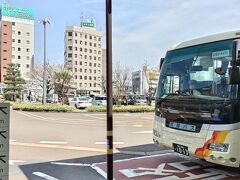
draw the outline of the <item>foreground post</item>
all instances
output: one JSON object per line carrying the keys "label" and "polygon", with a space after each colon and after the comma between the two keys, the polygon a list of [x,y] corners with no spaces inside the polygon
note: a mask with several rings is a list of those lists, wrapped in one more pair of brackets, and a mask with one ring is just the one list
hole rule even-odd
{"label": "foreground post", "polygon": [[112,108],[112,1],[110,0],[106,0],[106,55],[107,53],[106,67],[107,73],[106,71],[107,77],[107,178],[108,180],[112,180],[113,178],[113,127]]}

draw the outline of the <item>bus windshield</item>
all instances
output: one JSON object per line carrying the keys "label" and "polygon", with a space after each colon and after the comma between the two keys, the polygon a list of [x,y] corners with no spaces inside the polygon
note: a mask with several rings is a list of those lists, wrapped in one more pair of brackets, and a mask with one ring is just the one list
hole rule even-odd
{"label": "bus windshield", "polygon": [[[194,46],[181,49],[172,50],[167,53],[165,60],[162,66],[158,85],[157,96],[159,98],[165,98],[171,95],[178,96],[182,98],[195,98],[211,100],[222,100],[237,99],[237,85],[231,85],[228,83],[229,79],[228,70],[231,66],[232,52],[232,40],[226,40],[212,43]],[[221,69],[221,73],[216,70]]]}

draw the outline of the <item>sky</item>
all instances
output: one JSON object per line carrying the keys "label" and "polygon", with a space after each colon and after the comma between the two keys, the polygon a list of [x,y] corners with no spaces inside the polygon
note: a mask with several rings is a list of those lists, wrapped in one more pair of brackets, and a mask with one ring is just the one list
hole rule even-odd
{"label": "sky", "polygon": [[[147,63],[150,67],[156,67],[159,63],[160,58],[164,57],[168,48],[177,43],[207,35],[236,30],[240,30],[240,11],[239,0],[147,0],[112,0],[113,4],[113,12],[112,16],[113,26],[113,63],[120,62],[121,64],[126,65],[132,70],[138,70],[142,68],[143,64]],[[43,26],[37,22],[46,17],[52,23],[47,26],[47,57],[49,62],[53,64],[63,64],[64,60],[64,33],[66,25],[78,25],[80,22],[80,16],[83,15],[85,19],[95,19],[97,26],[97,30],[101,32],[104,40],[106,36],[105,29],[105,0],[51,0],[47,1],[25,0],[6,0],[11,5],[33,9],[35,13],[35,63],[43,63]],[[0,0],[0,4],[5,1]],[[103,42],[103,47],[105,46],[105,42]]]}

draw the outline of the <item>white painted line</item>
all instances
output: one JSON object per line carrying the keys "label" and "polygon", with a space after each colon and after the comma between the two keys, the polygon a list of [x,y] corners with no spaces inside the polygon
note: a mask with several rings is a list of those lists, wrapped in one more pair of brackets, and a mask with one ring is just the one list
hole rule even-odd
{"label": "white painted line", "polygon": [[[108,143],[106,142],[95,142],[96,145],[106,145]],[[114,145],[119,145],[124,144],[124,142],[113,142]]]}
{"label": "white painted line", "polygon": [[134,127],[142,127],[144,125],[137,124],[135,125],[131,125]]}
{"label": "white painted line", "polygon": [[35,172],[31,173],[33,174],[47,180],[60,180],[58,179],[43,173],[39,172]]}
{"label": "white painted line", "polygon": [[16,163],[22,163],[26,161],[16,160],[9,160],[9,164],[12,165],[14,165]]}
{"label": "white painted line", "polygon": [[68,142],[52,141],[41,141],[38,143],[45,144],[68,144]]}
{"label": "white painted line", "polygon": [[10,142],[16,142],[16,140],[10,139]]}
{"label": "white painted line", "polygon": [[131,132],[134,134],[152,134],[154,132],[152,131],[139,131],[135,132]]}
{"label": "white painted line", "polygon": [[83,166],[90,167],[93,165],[89,164],[75,163],[67,163],[55,162],[51,162],[51,164],[59,165],[68,166]]}

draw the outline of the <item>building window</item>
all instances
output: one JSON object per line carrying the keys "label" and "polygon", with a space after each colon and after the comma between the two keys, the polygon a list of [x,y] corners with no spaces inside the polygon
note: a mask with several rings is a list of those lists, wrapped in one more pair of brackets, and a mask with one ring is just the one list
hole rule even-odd
{"label": "building window", "polygon": [[96,74],[96,70],[94,70],[94,74]]}
{"label": "building window", "polygon": [[75,79],[77,79],[77,76],[75,74]]}
{"label": "building window", "polygon": [[100,38],[99,36],[98,41],[101,41],[101,37]]}
{"label": "building window", "polygon": [[28,56],[25,57],[27,58],[25,59],[30,60],[30,57]]}
{"label": "building window", "polygon": [[77,44],[77,40],[75,40],[75,44]]}
{"label": "building window", "polygon": [[77,54],[75,54],[75,58],[77,58]]}
{"label": "building window", "polygon": [[25,50],[28,52],[30,52],[30,49],[28,48]]}
{"label": "building window", "polygon": [[94,36],[94,40],[96,41],[96,36]]}
{"label": "building window", "polygon": [[12,47],[12,51],[15,51],[15,47]]}
{"label": "building window", "polygon": [[12,22],[12,26],[15,26],[15,22]]}
{"label": "building window", "polygon": [[75,65],[77,65],[77,61],[75,61]]}
{"label": "building window", "polygon": [[89,46],[92,46],[92,43],[90,41]]}
{"label": "building window", "polygon": [[89,76],[89,80],[92,80],[92,76]]}
{"label": "building window", "polygon": [[92,65],[91,61],[89,64],[90,68]]}
{"label": "building window", "polygon": [[89,83],[89,87],[92,87],[92,85],[93,84]]}
{"label": "building window", "polygon": [[12,34],[15,34],[15,31],[13,29]]}
{"label": "building window", "polygon": [[28,63],[26,66],[28,69],[30,67]]}
{"label": "building window", "polygon": [[22,32],[18,31],[18,35],[21,35],[21,33]]}
{"label": "building window", "polygon": [[4,33],[4,35],[7,35],[7,33]]}
{"label": "building window", "polygon": [[77,72],[77,68],[75,68],[75,72]]}
{"label": "building window", "polygon": [[92,73],[92,69],[89,69],[89,73]]}
{"label": "building window", "polygon": [[12,55],[12,59],[15,59],[15,55]]}
{"label": "building window", "polygon": [[101,53],[101,51],[98,51],[99,56]]}
{"label": "building window", "polygon": [[94,47],[96,47],[96,43],[94,43]]}
{"label": "building window", "polygon": [[82,46],[82,41],[80,39],[80,43]]}
{"label": "building window", "polygon": [[96,80],[96,77],[94,77],[94,80]]}
{"label": "building window", "polygon": [[87,80],[87,76],[84,76],[84,80]]}
{"label": "building window", "polygon": [[21,59],[21,56],[18,56],[18,59]]}
{"label": "building window", "polygon": [[22,40],[18,39],[18,43],[21,43],[21,41]]}
{"label": "building window", "polygon": [[5,25],[4,23],[4,27],[7,27],[6,23]]}
{"label": "building window", "polygon": [[86,60],[87,59],[87,55],[84,55],[84,59]]}
{"label": "building window", "polygon": [[7,44],[7,42],[5,41],[2,43]]}
{"label": "building window", "polygon": [[29,36],[30,36],[30,32],[27,32],[26,35]]}
{"label": "building window", "polygon": [[84,86],[87,87],[87,83],[84,83]]}
{"label": "building window", "polygon": [[7,52],[7,50],[2,50],[5,52]]}
{"label": "building window", "polygon": [[79,83],[79,86],[82,87],[82,83]]}
{"label": "building window", "polygon": [[75,35],[77,38],[77,33],[75,31]]}
{"label": "building window", "polygon": [[91,34],[89,37],[90,41],[92,38]]}
{"label": "building window", "polygon": [[77,51],[77,47],[75,47],[75,51]]}
{"label": "building window", "polygon": [[12,39],[12,42],[15,42],[15,39]]}
{"label": "building window", "polygon": [[82,80],[82,76],[80,74],[79,79]]}
{"label": "building window", "polygon": [[92,53],[92,49],[89,49],[89,52]]}
{"label": "building window", "polygon": [[94,60],[96,60],[96,56],[94,56]]}
{"label": "building window", "polygon": [[85,33],[85,39],[87,39],[87,35]]}
{"label": "building window", "polygon": [[96,87],[96,83],[94,83],[94,87]]}
{"label": "building window", "polygon": [[80,65],[82,65],[82,62],[80,60]]}
{"label": "building window", "polygon": [[80,52],[82,52],[82,48],[80,48]]}
{"label": "building window", "polygon": [[72,39],[68,39],[68,43],[72,43]]}
{"label": "building window", "polygon": [[6,58],[2,59],[5,61],[8,59]]}
{"label": "building window", "polygon": [[79,72],[82,72],[82,68],[78,69],[81,71]]}
{"label": "building window", "polygon": [[101,44],[98,44],[98,47],[101,48]]}
{"label": "building window", "polygon": [[25,42],[28,44],[30,44],[30,41],[28,40]]}
{"label": "building window", "polygon": [[68,36],[72,36],[72,32],[68,32]]}
{"label": "building window", "polygon": [[101,59],[101,57],[98,57],[99,62]]}
{"label": "building window", "polygon": [[82,54],[80,54],[80,59],[82,59]]}
{"label": "building window", "polygon": [[72,50],[72,46],[68,46],[68,50],[71,51]]}
{"label": "building window", "polygon": [[84,69],[84,73],[87,73],[87,69]]}
{"label": "building window", "polygon": [[92,56],[89,56],[89,59],[92,60]]}
{"label": "building window", "polygon": [[83,35],[81,32],[80,35],[81,39]]}
{"label": "building window", "polygon": [[96,54],[96,52],[98,51],[94,50],[94,54]]}
{"label": "building window", "polygon": [[68,53],[68,58],[71,58],[72,57],[72,53]]}
{"label": "building window", "polygon": [[96,63],[94,63],[94,67],[96,67]]}
{"label": "building window", "polygon": [[87,42],[85,40],[84,44],[87,46]]}

